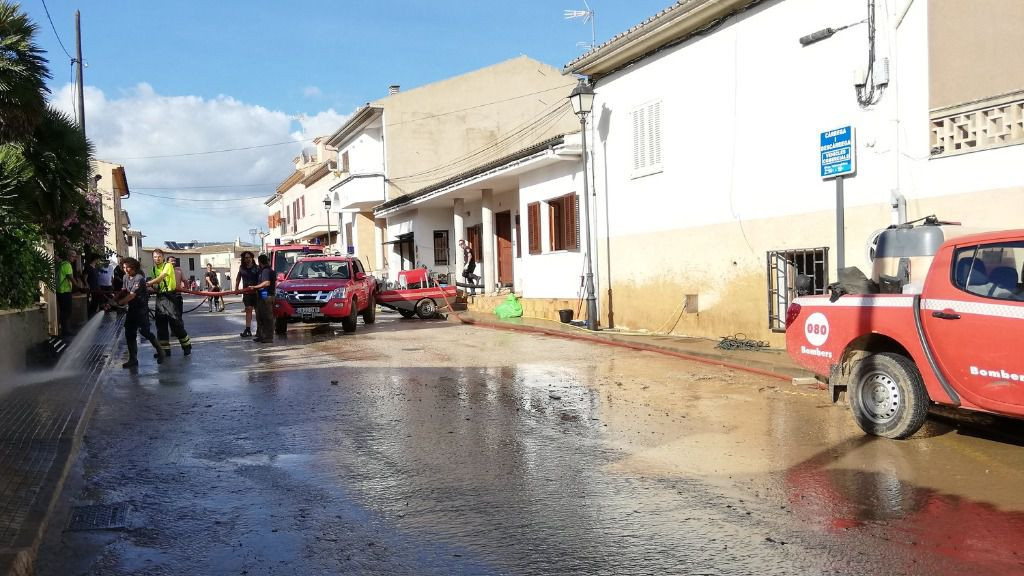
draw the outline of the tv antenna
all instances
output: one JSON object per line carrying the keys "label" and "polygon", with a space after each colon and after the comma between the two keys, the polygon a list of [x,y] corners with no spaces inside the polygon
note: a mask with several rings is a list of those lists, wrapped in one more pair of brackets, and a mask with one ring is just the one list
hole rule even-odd
{"label": "tv antenna", "polygon": [[595,13],[588,4],[587,0],[583,0],[586,10],[564,10],[563,14],[566,20],[575,19],[582,19],[584,24],[590,23],[591,29],[591,42],[577,42],[576,45],[584,48],[589,51],[593,49],[596,45],[595,24]]}

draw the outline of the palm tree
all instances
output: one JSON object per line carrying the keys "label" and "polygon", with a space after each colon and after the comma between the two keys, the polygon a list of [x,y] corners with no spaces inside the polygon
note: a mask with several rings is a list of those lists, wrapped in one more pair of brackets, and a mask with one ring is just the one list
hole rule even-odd
{"label": "palm tree", "polygon": [[50,77],[46,61],[34,40],[37,28],[17,6],[5,0],[0,0],[0,261],[17,264],[18,274],[0,276],[0,306],[20,307],[29,305],[34,301],[38,282],[50,283],[52,279],[52,260],[38,248],[41,235],[49,236],[60,253],[70,249],[80,250],[103,230],[102,211],[86,197],[90,172],[91,146],[78,126],[69,117],[46,104],[47,89],[45,83]]}
{"label": "palm tree", "polygon": [[30,21],[17,5],[4,0],[0,0],[0,143],[19,141],[30,136],[36,124],[42,119],[46,106],[45,99],[48,92],[45,83],[50,77],[42,50],[33,42],[38,27]]}

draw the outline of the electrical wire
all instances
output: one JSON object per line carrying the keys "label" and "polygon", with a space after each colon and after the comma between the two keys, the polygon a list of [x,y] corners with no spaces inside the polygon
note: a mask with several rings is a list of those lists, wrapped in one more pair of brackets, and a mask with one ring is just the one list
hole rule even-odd
{"label": "electrical wire", "polygon": [[215,199],[207,198],[185,198],[170,196],[164,196],[153,194],[149,194],[135,191],[138,189],[133,189],[132,192],[141,196],[179,201],[210,202],[230,202],[259,199],[264,200],[269,197],[269,193],[259,196],[231,198],[219,198]]}
{"label": "electrical wire", "polygon": [[515,144],[560,120],[569,111],[568,102],[562,102],[535,118],[517,127],[501,138],[461,157],[456,158],[449,162],[426,170],[390,178],[393,181],[407,181],[412,183],[431,180],[444,179],[437,174],[451,175],[457,174],[469,168],[457,168],[464,165],[481,164],[485,160],[493,160],[502,157],[501,152],[513,149]]}
{"label": "electrical wire", "polygon": [[148,187],[132,186],[131,191],[140,190],[175,190],[198,189],[240,188],[249,187],[275,187],[280,183],[265,183],[261,184],[242,184],[220,185],[188,186],[158,187]]}
{"label": "electrical wire", "polygon": [[[509,142],[516,140],[524,132],[538,125],[556,113],[562,108],[568,109],[566,103],[560,103],[550,109],[514,128],[503,137],[468,154],[454,159],[446,164],[440,165],[423,171],[392,178],[392,180],[413,180],[418,176],[432,175],[450,168],[473,161],[477,163],[479,155],[498,149],[505,148]],[[429,176],[420,180],[430,179],[434,176]]]}
{"label": "electrical wire", "polygon": [[58,34],[50,14],[45,0],[41,0],[44,10],[53,30],[60,46],[66,55],[71,61],[73,63],[75,62],[75,58],[73,58],[63,44],[60,35]]}
{"label": "electrical wire", "polygon": [[292,140],[288,141],[235,148],[222,149],[198,152],[181,153],[175,154],[159,155],[136,157],[126,157],[120,158],[117,160],[138,160],[157,159],[174,158],[214,154],[230,152],[242,151],[294,144],[312,142],[314,139],[304,139],[300,140]]}

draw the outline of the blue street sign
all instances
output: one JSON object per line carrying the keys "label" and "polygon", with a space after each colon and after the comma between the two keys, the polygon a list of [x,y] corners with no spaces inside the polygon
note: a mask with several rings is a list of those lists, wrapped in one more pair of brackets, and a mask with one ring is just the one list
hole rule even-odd
{"label": "blue street sign", "polygon": [[820,133],[820,176],[825,179],[854,174],[856,170],[854,131],[851,126],[844,127]]}

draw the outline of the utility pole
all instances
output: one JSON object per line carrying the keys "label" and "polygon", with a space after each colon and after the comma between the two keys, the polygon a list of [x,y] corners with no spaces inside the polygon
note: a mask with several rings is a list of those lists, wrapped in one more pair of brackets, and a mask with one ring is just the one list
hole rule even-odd
{"label": "utility pole", "polygon": [[84,95],[83,63],[81,41],[80,18],[80,11],[76,10],[75,16],[76,32],[76,54],[77,76],[76,80],[78,95],[78,113],[80,128],[84,137],[85,133]]}

